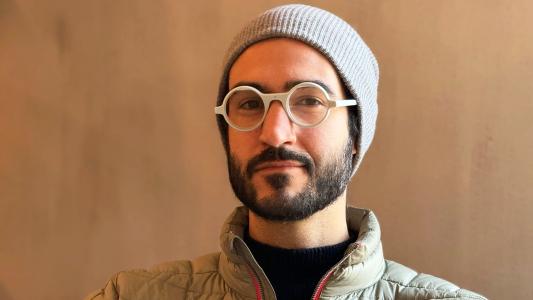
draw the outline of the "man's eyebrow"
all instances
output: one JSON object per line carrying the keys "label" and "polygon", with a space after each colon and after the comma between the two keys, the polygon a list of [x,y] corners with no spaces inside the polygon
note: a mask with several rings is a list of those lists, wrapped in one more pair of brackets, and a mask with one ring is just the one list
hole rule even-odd
{"label": "man's eyebrow", "polygon": [[[293,80],[295,81],[290,81],[286,83],[285,87],[287,91],[298,84],[305,82],[311,82],[317,84],[323,88],[324,90],[330,94],[332,94],[332,90],[331,89],[327,84],[320,80]],[[250,86],[255,88],[263,93],[269,93],[272,91],[267,88],[261,84],[257,82],[247,81],[240,81],[230,88],[230,90],[236,87],[241,86]]]}
{"label": "man's eyebrow", "polygon": [[289,90],[298,84],[305,82],[311,82],[316,84],[322,87],[328,94],[332,94],[332,90],[331,89],[327,84],[320,80],[298,80],[294,81],[290,81],[286,83],[286,89]]}
{"label": "man's eyebrow", "polygon": [[270,90],[265,87],[259,83],[258,82],[246,81],[240,81],[230,88],[230,90],[236,87],[241,86],[249,86],[254,88],[258,90],[263,93],[270,93]]}

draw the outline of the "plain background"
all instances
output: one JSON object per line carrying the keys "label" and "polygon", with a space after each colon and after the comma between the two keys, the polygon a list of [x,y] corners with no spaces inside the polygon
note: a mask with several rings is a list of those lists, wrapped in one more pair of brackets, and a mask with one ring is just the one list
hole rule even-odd
{"label": "plain background", "polygon": [[[129,1],[0,0],[0,299],[79,299],[102,286],[118,270],[151,266],[162,261],[189,258],[217,250],[220,224],[238,203],[234,198],[227,179],[224,153],[218,135],[213,112],[222,56],[232,37],[245,22],[262,11],[285,1]],[[494,299],[533,299],[533,213],[532,102],[533,56],[533,1],[524,0],[396,0],[308,1],[336,13],[357,28],[378,57],[381,69],[378,128],[374,143],[349,188],[349,203],[373,209],[381,221],[385,256],[427,273],[442,277]]]}

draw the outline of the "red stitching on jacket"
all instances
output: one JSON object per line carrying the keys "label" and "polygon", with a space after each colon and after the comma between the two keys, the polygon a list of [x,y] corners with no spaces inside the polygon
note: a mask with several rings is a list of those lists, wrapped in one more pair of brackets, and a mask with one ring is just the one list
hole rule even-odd
{"label": "red stitching on jacket", "polygon": [[262,298],[260,286],[258,280],[254,274],[250,267],[247,268],[249,274],[251,278],[255,289],[256,295],[257,300],[262,300]]}
{"label": "red stitching on jacket", "polygon": [[329,272],[326,276],[322,281],[319,286],[313,299],[313,300],[317,300],[319,299],[322,292],[326,284],[330,277],[333,273],[334,272]]}

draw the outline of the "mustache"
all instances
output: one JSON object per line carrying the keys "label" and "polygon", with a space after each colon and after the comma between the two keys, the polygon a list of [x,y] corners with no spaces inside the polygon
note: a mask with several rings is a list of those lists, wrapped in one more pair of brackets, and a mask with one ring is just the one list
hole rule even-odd
{"label": "mustache", "polygon": [[309,155],[289,150],[284,147],[268,147],[259,154],[253,157],[248,163],[246,169],[246,174],[248,178],[251,178],[255,170],[259,164],[272,161],[286,160],[290,160],[297,161],[303,164],[303,168],[305,169],[308,174],[313,174],[315,167],[313,161]]}

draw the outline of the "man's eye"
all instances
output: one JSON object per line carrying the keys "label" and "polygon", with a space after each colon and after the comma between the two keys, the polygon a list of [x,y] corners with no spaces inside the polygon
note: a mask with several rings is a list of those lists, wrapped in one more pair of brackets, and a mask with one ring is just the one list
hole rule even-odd
{"label": "man's eye", "polygon": [[297,102],[296,100],[296,105],[301,106],[317,106],[324,105],[324,103],[321,99],[314,97],[301,97],[303,98],[299,98]]}
{"label": "man's eye", "polygon": [[256,110],[262,107],[262,101],[258,99],[249,99],[247,100],[242,100],[239,106],[240,109],[249,110]]}

